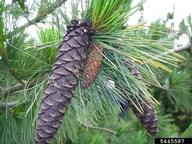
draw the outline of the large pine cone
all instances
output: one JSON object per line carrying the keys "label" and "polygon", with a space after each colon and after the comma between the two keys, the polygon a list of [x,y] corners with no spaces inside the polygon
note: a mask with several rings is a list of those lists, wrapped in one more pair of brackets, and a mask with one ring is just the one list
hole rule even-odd
{"label": "large pine cone", "polygon": [[91,28],[91,23],[83,20],[79,21],[73,20],[67,28],[67,33],[64,37],[62,44],[60,45],[55,64],[54,64],[45,87],[44,95],[41,103],[39,115],[37,123],[36,134],[35,140],[36,144],[49,144],[51,139],[57,131],[67,108],[73,95],[74,90],[78,83],[78,81],[84,62],[87,57],[87,52],[90,45],[91,40],[91,36],[93,32]]}
{"label": "large pine cone", "polygon": [[93,82],[95,80],[100,69],[101,64],[103,57],[102,53],[100,53],[104,50],[103,49],[99,44],[95,44],[94,46],[93,44],[89,55],[84,68],[82,80],[82,86],[85,88],[89,87]]}

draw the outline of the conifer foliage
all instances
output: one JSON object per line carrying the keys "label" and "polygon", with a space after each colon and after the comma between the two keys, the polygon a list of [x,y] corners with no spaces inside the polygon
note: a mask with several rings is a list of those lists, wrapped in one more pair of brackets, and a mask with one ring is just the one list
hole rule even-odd
{"label": "conifer foliage", "polygon": [[[158,100],[165,107],[166,113],[173,113],[175,119],[178,109],[183,109],[187,112],[191,112],[191,81],[186,82],[191,76],[190,60],[186,65],[189,69],[181,74],[177,72],[174,76],[168,77],[164,82],[160,81],[159,76],[162,72],[167,78],[167,72],[171,72],[175,66],[180,65],[184,58],[181,55],[169,50],[173,47],[172,39],[175,34],[170,34],[155,25],[152,27],[146,27],[141,23],[137,25],[133,26],[128,25],[127,21],[131,15],[140,10],[143,4],[142,0],[133,7],[132,0],[62,0],[42,1],[23,2],[22,5],[16,1],[2,0],[0,4],[0,95],[0,143],[5,144],[62,144],[66,143],[75,144],[125,143],[138,144],[149,143],[154,139],[144,131],[143,126],[150,133],[161,137],[178,135],[180,131],[170,120],[172,115],[164,115],[164,111],[160,114],[155,104]],[[38,41],[27,34],[25,29],[33,24],[36,27],[39,22],[48,24],[50,28],[40,27]],[[24,18],[29,20],[24,25],[20,25],[20,21]],[[186,131],[185,135],[190,135],[191,125]],[[59,35],[63,36],[63,31],[67,31],[62,41]],[[118,113],[121,110],[120,116],[125,118],[119,120]],[[134,113],[127,112],[131,107]],[[183,117],[179,117],[183,124]],[[157,91],[152,88],[159,87]],[[190,115],[185,113],[183,114],[187,117]],[[38,12],[34,18],[34,12]],[[170,107],[170,101],[174,107]],[[109,84],[112,80],[114,84]],[[156,108],[158,115],[158,122],[157,117]],[[48,77],[46,73],[50,73]]]}
{"label": "conifer foliage", "polygon": [[[114,56],[106,59],[111,62],[116,62],[115,66],[110,67],[111,63],[107,63],[108,70],[114,71],[115,68],[122,77],[121,85],[127,83],[129,78],[130,83],[123,88],[125,95],[122,96],[133,102],[136,94],[136,100],[139,99],[139,103],[141,102],[142,108],[138,107],[135,109],[144,109],[144,117],[136,114],[150,133],[156,133],[157,119],[153,108],[148,108],[143,104],[141,100],[148,96],[148,100],[154,101],[150,97],[146,86],[143,82],[139,82],[138,78],[133,77],[131,73],[124,73],[124,64],[120,64],[119,61],[123,61],[121,56],[116,54],[118,53],[127,57],[130,56],[130,60],[139,61],[142,59],[146,59],[146,57],[153,58],[149,61],[151,65],[157,67],[157,63],[154,62],[154,56],[158,51],[151,49],[146,50],[153,55],[148,55],[147,56],[145,51],[141,51],[141,48],[137,47],[130,47],[129,37],[130,33],[128,29],[123,29],[128,17],[131,12],[130,7],[130,0],[115,1],[109,0],[105,1],[101,0],[92,0],[89,7],[87,8],[86,19],[88,21],[79,21],[73,20],[67,28],[67,33],[59,49],[59,51],[47,82],[42,100],[36,131],[36,144],[46,143],[49,144],[50,139],[54,136],[61,122],[63,116],[69,104],[76,86],[81,76],[80,71],[83,71],[82,78],[82,84],[85,89],[90,86],[96,78],[101,66],[101,63],[103,59],[103,54],[104,48],[114,53]],[[158,67],[166,68],[161,62],[164,62],[163,58],[158,58]],[[91,41],[91,35],[93,34],[93,30],[96,31],[92,43]],[[88,54],[88,46],[92,45]],[[161,52],[165,48],[158,47]],[[117,68],[117,66],[122,69],[120,72]],[[130,97],[126,94],[131,92]],[[101,90],[97,90],[96,94]],[[89,19],[92,22],[88,22]]]}

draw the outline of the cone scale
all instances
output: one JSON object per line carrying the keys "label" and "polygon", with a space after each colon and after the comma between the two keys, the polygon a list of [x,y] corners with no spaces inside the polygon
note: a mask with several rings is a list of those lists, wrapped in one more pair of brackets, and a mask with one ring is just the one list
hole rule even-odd
{"label": "cone scale", "polygon": [[91,40],[91,36],[93,32],[91,28],[91,24],[89,22],[82,20],[80,21],[72,20],[70,25],[67,28],[67,33],[64,37],[62,44],[60,45],[58,53],[56,57],[56,60],[53,66],[45,87],[44,94],[40,107],[35,136],[35,144],[49,144],[51,139],[53,138],[57,131],[61,123],[63,116],[67,109],[73,95],[75,89],[78,83],[85,59],[87,58],[87,52],[90,45]]}

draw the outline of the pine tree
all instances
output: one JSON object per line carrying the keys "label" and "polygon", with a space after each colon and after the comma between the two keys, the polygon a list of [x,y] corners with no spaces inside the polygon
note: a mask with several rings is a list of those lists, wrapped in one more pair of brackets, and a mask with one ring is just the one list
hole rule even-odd
{"label": "pine tree", "polygon": [[[166,77],[175,65],[181,64],[183,57],[173,52],[169,53],[169,49],[172,48],[172,42],[169,35],[162,25],[154,25],[148,28],[143,28],[142,24],[131,26],[127,25],[127,20],[131,14],[141,9],[142,2],[131,9],[131,0],[116,1],[104,0],[67,1],[70,5],[62,5],[66,0],[58,1],[41,1],[31,5],[26,2],[20,4],[15,1],[10,5],[6,3],[2,3],[0,29],[0,69],[1,73],[0,78],[0,91],[2,98],[0,104],[0,126],[2,130],[0,133],[0,143],[7,144],[13,144],[17,143],[24,144],[28,143],[30,144],[34,143],[34,131],[36,131],[36,143],[48,143],[48,142],[57,144],[70,143],[117,143],[132,143],[138,144],[151,143],[153,139],[149,137],[132,113],[124,113],[125,118],[118,120],[119,105],[116,103],[115,96],[132,104],[129,104],[150,132],[156,131],[155,111],[153,106],[148,107],[156,102],[155,97],[159,100],[172,116],[157,113],[160,132],[156,135],[165,136],[173,136],[180,131],[173,121],[170,123],[170,118],[176,117],[174,112],[172,113],[166,103],[171,102],[168,96],[176,97],[176,95],[167,95],[165,88],[159,85],[162,83],[164,87],[168,80],[163,78],[158,81],[157,79],[162,72]],[[39,42],[29,38],[24,29],[32,25],[36,26],[39,22],[46,23],[49,21],[52,27],[46,29],[40,26]],[[95,32],[91,40],[84,41],[84,37],[91,35],[88,33],[84,35],[81,28],[89,27],[90,25]],[[28,18],[28,22],[21,26],[17,25],[17,21],[21,18]],[[164,88],[163,92],[161,96],[157,95],[154,86]],[[171,85],[174,79],[178,82],[184,82],[177,77],[173,76],[168,78]],[[108,81],[114,81],[117,86],[112,90],[108,85]],[[125,62],[128,58],[133,64],[133,70],[130,69]],[[84,45],[83,54],[77,50],[82,48],[64,49]],[[63,31],[67,31],[63,41],[60,40],[60,35],[63,35]],[[78,19],[85,19],[84,24],[79,26]],[[178,77],[185,76],[191,70],[188,70]],[[76,24],[70,24],[71,15]],[[88,86],[83,88],[79,82],[85,83]],[[73,9],[69,17],[67,9]],[[37,16],[33,19],[34,14],[34,10],[38,12]],[[148,90],[154,91],[155,99]],[[73,67],[72,73],[66,69]],[[146,111],[147,115],[141,115],[142,111]],[[83,39],[81,42],[82,36],[78,35],[80,31],[83,35]],[[152,121],[155,125],[151,124],[149,125],[148,121]],[[188,97],[185,92],[179,93]],[[190,104],[184,108],[189,110]],[[127,108],[122,105],[120,110]],[[95,44],[100,48],[94,48]],[[40,108],[39,119],[38,118],[38,112]],[[61,123],[63,116],[65,111],[65,116]],[[53,125],[57,121],[59,125]],[[90,43],[92,47],[87,48]],[[75,69],[74,65],[80,67]],[[142,74],[142,79],[138,75]],[[148,102],[148,106],[143,104]],[[48,19],[44,18],[49,15]],[[174,105],[177,107],[179,103]],[[57,85],[54,85],[53,80]]]}

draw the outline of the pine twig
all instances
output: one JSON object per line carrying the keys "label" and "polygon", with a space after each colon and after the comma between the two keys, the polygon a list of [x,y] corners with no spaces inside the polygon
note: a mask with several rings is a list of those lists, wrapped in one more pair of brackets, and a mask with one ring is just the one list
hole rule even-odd
{"label": "pine twig", "polygon": [[14,101],[10,102],[0,102],[0,109],[4,109],[16,107],[18,104],[26,104],[30,102],[31,101],[23,101],[25,102],[17,101]]}
{"label": "pine twig", "polygon": [[18,101],[14,101],[12,102],[6,102],[0,103],[0,109],[5,109],[10,108],[15,106],[20,102]]}
{"label": "pine twig", "polygon": [[189,43],[189,44],[176,47],[173,48],[167,52],[166,52],[163,54],[173,52],[177,53],[182,51],[191,49],[191,43]]}
{"label": "pine twig", "polygon": [[176,53],[181,52],[186,50],[190,50],[188,51],[192,52],[192,48],[191,44],[190,44],[183,46],[175,47],[163,53],[158,56],[157,55],[157,59],[159,57],[165,56],[171,53]]}
{"label": "pine twig", "polygon": [[6,89],[5,90],[3,94],[3,97],[5,97],[9,95],[10,94],[23,89],[25,86],[24,85],[26,85],[26,82],[24,81],[25,84],[23,85],[21,83],[17,83],[14,85]]}
{"label": "pine twig", "polygon": [[3,93],[3,97],[9,96],[8,95],[21,90],[27,87],[29,87],[29,88],[34,86],[37,82],[36,80],[31,81],[33,82],[29,82],[23,81],[24,84],[18,83],[15,84],[10,87],[9,87],[6,89],[5,90]]}
{"label": "pine twig", "polygon": [[11,68],[8,60],[7,55],[3,55],[2,58],[2,60],[9,72],[20,84],[24,86],[24,84],[23,80],[18,77],[15,71]]}
{"label": "pine twig", "polygon": [[68,0],[57,0],[57,1],[53,3],[44,10],[43,14],[37,14],[37,16],[33,19],[31,20],[27,23],[13,31],[8,33],[8,35],[14,35],[16,33],[21,31],[30,26],[38,23],[43,20],[46,16],[50,14],[63,4]]}
{"label": "pine twig", "polygon": [[184,45],[182,45],[176,46],[171,49],[168,51],[161,54],[160,56],[162,56],[173,52],[177,53],[182,51],[189,50],[191,53],[192,51],[192,41],[189,35],[187,35],[188,37],[188,43]]}

